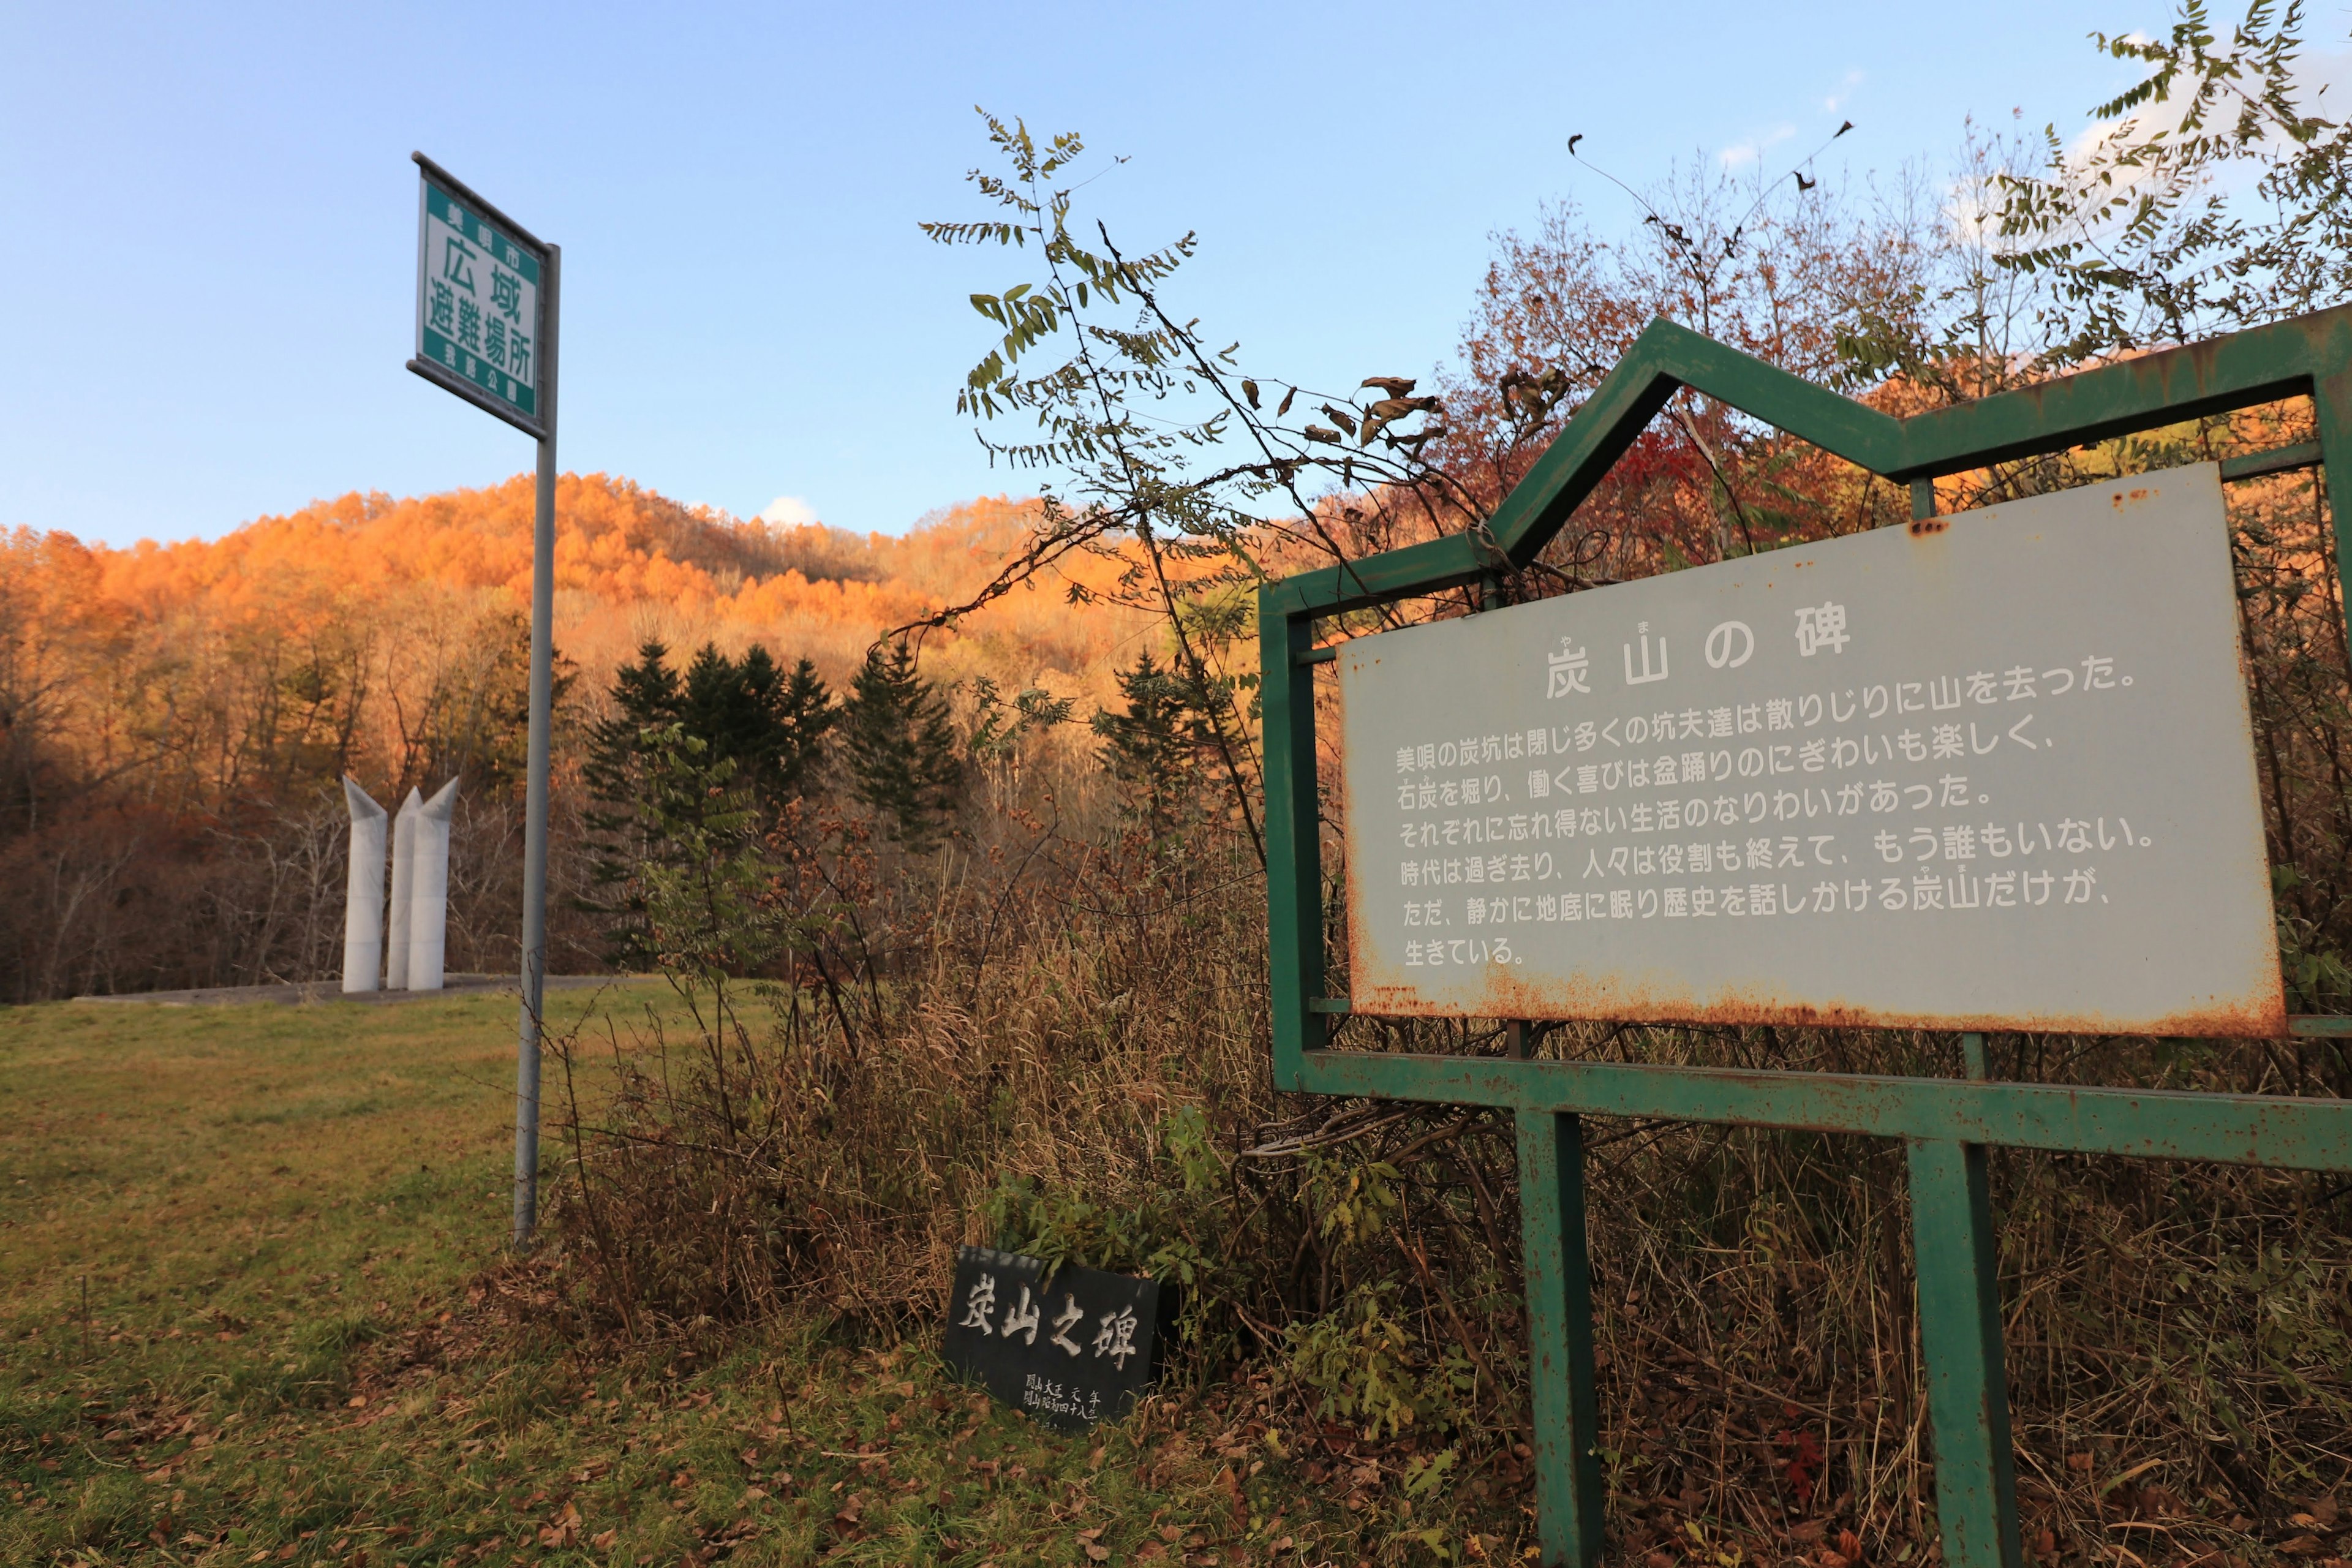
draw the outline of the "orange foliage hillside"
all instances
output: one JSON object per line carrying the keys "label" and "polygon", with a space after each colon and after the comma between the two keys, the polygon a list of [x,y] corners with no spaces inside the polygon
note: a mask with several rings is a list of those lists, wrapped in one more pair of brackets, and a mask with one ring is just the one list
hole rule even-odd
{"label": "orange foliage hillside", "polygon": [[[933,514],[903,537],[851,534],[818,524],[780,529],[675,502],[622,478],[567,475],[559,482],[557,545],[558,642],[584,672],[607,668],[612,655],[651,635],[674,643],[765,640],[774,651],[810,657],[845,675],[879,633],[972,592],[1018,543],[1032,504],[986,498]],[[531,571],[532,482],[523,475],[498,486],[402,500],[355,493],[252,523],[216,541],[90,550],[100,597],[148,621],[194,612],[231,620],[255,614],[346,614],[363,602],[415,587],[487,593],[519,614],[527,611]],[[1044,671],[1094,668],[1139,625],[1111,629],[1100,616],[1075,616],[1054,595],[1026,595],[977,616],[964,632],[1005,648],[1034,644]]]}
{"label": "orange foliage hillside", "polygon": [[[171,754],[175,804],[191,805],[308,772],[324,746],[377,782],[405,781],[420,765],[417,737],[427,710],[509,653],[529,614],[532,484],[521,475],[498,486],[405,500],[356,493],[253,522],[218,540],[108,549],[57,533],[0,535],[0,638],[5,638],[9,685],[44,694],[42,735],[100,769]],[[575,694],[593,710],[616,666],[649,638],[686,652],[708,641],[732,654],[757,641],[785,660],[807,656],[838,689],[880,634],[971,594],[1019,544],[1034,503],[982,498],[929,516],[903,536],[858,535],[817,525],[779,529],[677,503],[622,478],[565,475],[558,486],[556,646],[576,674]],[[977,675],[1077,699],[1082,714],[1110,696],[1109,672],[1156,637],[1145,616],[1068,604],[1066,581],[1012,594],[924,644],[926,673],[945,684]],[[1067,569],[1104,586],[1117,563],[1082,559]]]}

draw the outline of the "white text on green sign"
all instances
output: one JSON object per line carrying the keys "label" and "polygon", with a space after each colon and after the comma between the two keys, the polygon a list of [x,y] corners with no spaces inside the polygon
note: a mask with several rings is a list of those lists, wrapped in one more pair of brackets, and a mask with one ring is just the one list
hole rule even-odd
{"label": "white text on green sign", "polygon": [[425,186],[425,226],[418,356],[460,378],[528,418],[539,417],[540,259],[428,179]]}

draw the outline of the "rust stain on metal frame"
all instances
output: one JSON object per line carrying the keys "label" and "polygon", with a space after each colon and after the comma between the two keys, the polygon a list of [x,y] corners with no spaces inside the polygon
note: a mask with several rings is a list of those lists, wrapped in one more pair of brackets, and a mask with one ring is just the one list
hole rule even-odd
{"label": "rust stain on metal frame", "polygon": [[[1350,1012],[1368,1016],[1648,1022],[1688,1025],[2043,1032],[2276,1039],[2290,1035],[2289,1016],[2274,947],[2266,942],[2250,970],[2207,976],[2208,989],[2166,995],[2159,1010],[2136,1011],[2136,997],[2109,994],[2092,1005],[1922,1010],[1912,997],[1871,997],[1869,984],[1799,992],[1768,976],[1716,975],[1691,983],[1667,968],[1607,964],[1528,978],[1527,964],[1490,963],[1481,969],[1455,968],[1442,1000],[1426,994],[1426,977],[1397,968],[1395,952],[1382,958],[1361,904],[1362,887],[1352,885],[1343,905]],[[1905,560],[1938,584],[1952,572],[1953,514],[1911,521]],[[1349,770],[1341,770],[1339,828],[1351,882],[1378,862],[1377,847],[1365,837],[1375,816],[1347,798]],[[2164,474],[2105,484],[2112,514],[2147,509],[2175,488]],[[1763,560],[1764,587],[1815,562],[1793,549],[1786,561]],[[1339,734],[1347,736],[1346,679],[1327,687]],[[2051,503],[2029,499],[1957,516],[1986,520]],[[1384,651],[1361,647],[1354,655],[1367,671],[1387,662]],[[2250,715],[2241,711],[2245,755],[2253,754]]]}
{"label": "rust stain on metal frame", "polygon": [[1350,931],[1350,1015],[1435,1017],[1471,1016],[1534,1021],[1586,1020],[1744,1026],[1768,1025],[1824,1028],[1878,1028],[2282,1039],[2289,1034],[2289,1016],[2276,984],[2254,986],[2250,997],[2215,998],[2211,1006],[2150,1016],[2122,1017],[2093,1011],[2032,1014],[1917,1013],[1831,1000],[1796,1001],[1783,998],[1763,984],[1703,994],[1667,984],[1570,980],[1548,984],[1528,982],[1507,966],[1488,963],[1477,1002],[1468,1006],[1427,1002],[1412,984],[1382,973]]}

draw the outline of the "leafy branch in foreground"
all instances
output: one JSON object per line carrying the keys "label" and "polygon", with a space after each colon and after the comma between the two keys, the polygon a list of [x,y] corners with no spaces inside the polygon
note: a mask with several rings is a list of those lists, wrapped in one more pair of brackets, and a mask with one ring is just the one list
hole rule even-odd
{"label": "leafy branch in foreground", "polygon": [[[940,244],[1034,249],[1039,272],[998,292],[971,295],[972,308],[1001,332],[959,391],[958,410],[984,424],[1021,414],[1036,426],[1033,439],[980,438],[992,459],[1041,476],[1041,519],[1023,550],[968,600],[914,625],[944,626],[1080,552],[1117,560],[1121,568],[1108,596],[1164,617],[1182,675],[1205,699],[1208,729],[1236,810],[1263,855],[1252,802],[1256,767],[1244,709],[1255,677],[1222,668],[1218,651],[1239,632],[1235,593],[1263,581],[1269,552],[1345,563],[1359,555],[1330,531],[1320,487],[1447,490],[1447,481],[1421,454],[1444,434],[1435,395],[1415,395],[1411,377],[1370,377],[1351,394],[1325,395],[1244,372],[1236,343],[1216,348],[1194,320],[1180,320],[1162,300],[1161,288],[1197,248],[1194,234],[1130,256],[1097,223],[1095,242],[1083,241],[1072,220],[1083,139],[1066,132],[1041,145],[1023,123],[982,115],[1008,174],[974,170],[968,178],[1003,216],[923,225]],[[1442,504],[1457,511],[1470,498],[1456,492]],[[1050,348],[1059,360],[1036,369]]]}
{"label": "leafy branch in foreground", "polygon": [[2201,0],[2187,0],[2165,37],[2094,36],[2111,56],[2148,68],[2141,81],[2092,110],[2105,125],[2085,152],[2071,153],[2049,129],[2047,173],[2003,179],[1999,234],[2011,244],[1999,265],[2042,279],[2048,291],[2044,372],[2112,353],[2231,331],[2340,303],[2352,285],[2352,211],[2346,203],[2352,129],[2313,113],[2318,95],[2303,82],[2305,18],[2301,0],[2257,0],[2224,38]]}

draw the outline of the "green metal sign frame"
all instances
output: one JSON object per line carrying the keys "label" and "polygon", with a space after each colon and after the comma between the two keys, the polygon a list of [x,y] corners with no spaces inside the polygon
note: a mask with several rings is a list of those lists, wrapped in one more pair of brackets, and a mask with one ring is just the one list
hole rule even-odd
{"label": "green metal sign frame", "polygon": [[[2352,307],[2339,308],[1903,419],[1872,409],[1663,320],[1654,322],[1500,506],[1485,533],[1450,536],[1266,584],[1259,594],[1274,1079],[1281,1090],[1510,1109],[1517,1121],[1539,1526],[1544,1563],[1599,1568],[1603,1505],[1586,1242],[1581,1117],[1598,1115],[1749,1125],[1902,1140],[1907,1153],[1917,1300],[1936,1467],[1937,1507],[1947,1568],[2021,1568],[1986,1151],[1988,1145],[2352,1172],[2352,1101],[2011,1083],[1990,1079],[1981,1036],[1961,1036],[1967,1079],[1947,1079],[1327,1050],[1347,998],[1327,996],[1313,668],[1335,654],[1316,645],[1317,622],[1377,605],[1496,578],[1528,564],[1679,389],[1691,388],[1910,489],[1915,519],[1934,514],[1936,477],[2296,396],[2313,400],[2318,441],[2223,462],[2224,480],[2323,466],[2329,486],[2340,574],[2352,560]],[[2352,1016],[2294,1018],[2297,1035],[2352,1037]]]}

